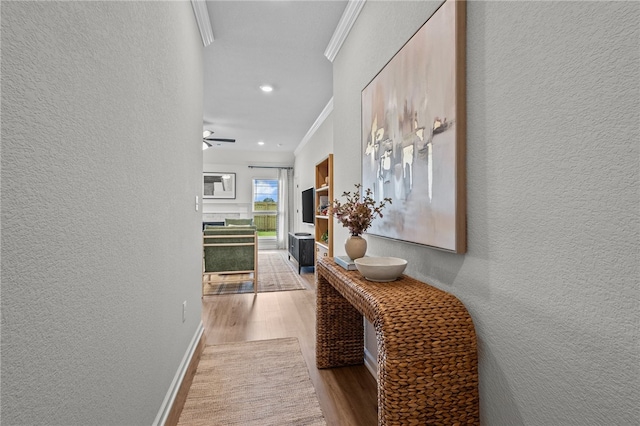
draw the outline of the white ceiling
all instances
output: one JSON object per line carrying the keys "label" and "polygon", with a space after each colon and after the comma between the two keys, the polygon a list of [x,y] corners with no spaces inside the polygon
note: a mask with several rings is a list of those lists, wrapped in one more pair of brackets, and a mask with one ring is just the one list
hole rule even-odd
{"label": "white ceiling", "polygon": [[[282,152],[289,154],[294,151],[332,97],[332,63],[323,55],[348,2],[335,0],[315,1],[298,0],[290,1],[216,1],[206,1],[215,40],[204,49],[204,129],[214,131],[212,137],[237,139],[234,144],[221,143],[209,149]],[[266,94],[259,89],[264,83],[274,86],[274,92]],[[263,147],[257,144],[263,140]]]}

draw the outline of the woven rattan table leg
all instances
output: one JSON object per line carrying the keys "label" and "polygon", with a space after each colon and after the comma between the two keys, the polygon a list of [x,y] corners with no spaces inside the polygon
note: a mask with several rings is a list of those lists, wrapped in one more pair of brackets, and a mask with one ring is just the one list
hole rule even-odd
{"label": "woven rattan table leg", "polygon": [[375,326],[378,354],[378,426],[439,425],[479,425],[479,413],[477,343],[472,319],[461,301],[451,294],[404,275],[391,283],[379,283],[367,281],[356,272],[344,270],[331,259],[323,258],[317,263],[317,309],[316,362],[319,369],[363,363],[363,315]]}
{"label": "woven rattan table leg", "polygon": [[316,367],[325,368],[364,364],[364,330],[362,314],[333,287],[324,277],[318,274],[317,281],[317,291],[316,300],[317,304],[316,333]]}

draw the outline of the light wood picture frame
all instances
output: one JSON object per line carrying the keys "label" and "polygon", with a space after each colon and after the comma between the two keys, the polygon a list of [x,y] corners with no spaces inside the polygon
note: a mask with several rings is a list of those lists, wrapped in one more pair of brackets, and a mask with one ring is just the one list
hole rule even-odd
{"label": "light wood picture frame", "polygon": [[465,24],[466,2],[461,0],[446,0],[440,6],[362,91],[362,184],[364,189],[371,188],[377,201],[389,196],[393,202],[385,210],[383,218],[374,220],[368,234],[420,244],[457,253],[466,253],[466,90],[465,86],[466,34]]}

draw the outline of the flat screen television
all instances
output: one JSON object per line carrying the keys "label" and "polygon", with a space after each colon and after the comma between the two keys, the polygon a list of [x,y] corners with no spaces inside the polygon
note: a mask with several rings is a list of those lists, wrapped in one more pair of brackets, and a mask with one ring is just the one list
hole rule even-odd
{"label": "flat screen television", "polygon": [[314,224],[314,189],[310,188],[302,191],[302,222],[307,223]]}

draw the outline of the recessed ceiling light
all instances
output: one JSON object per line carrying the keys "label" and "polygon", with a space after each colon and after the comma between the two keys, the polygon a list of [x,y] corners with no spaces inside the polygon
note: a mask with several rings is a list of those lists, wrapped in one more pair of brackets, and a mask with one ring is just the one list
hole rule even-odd
{"label": "recessed ceiling light", "polygon": [[268,93],[273,91],[273,87],[269,85],[263,85],[259,88],[264,92]]}
{"label": "recessed ceiling light", "polygon": [[263,145],[266,143],[262,141],[260,141],[259,140],[258,145]]}

